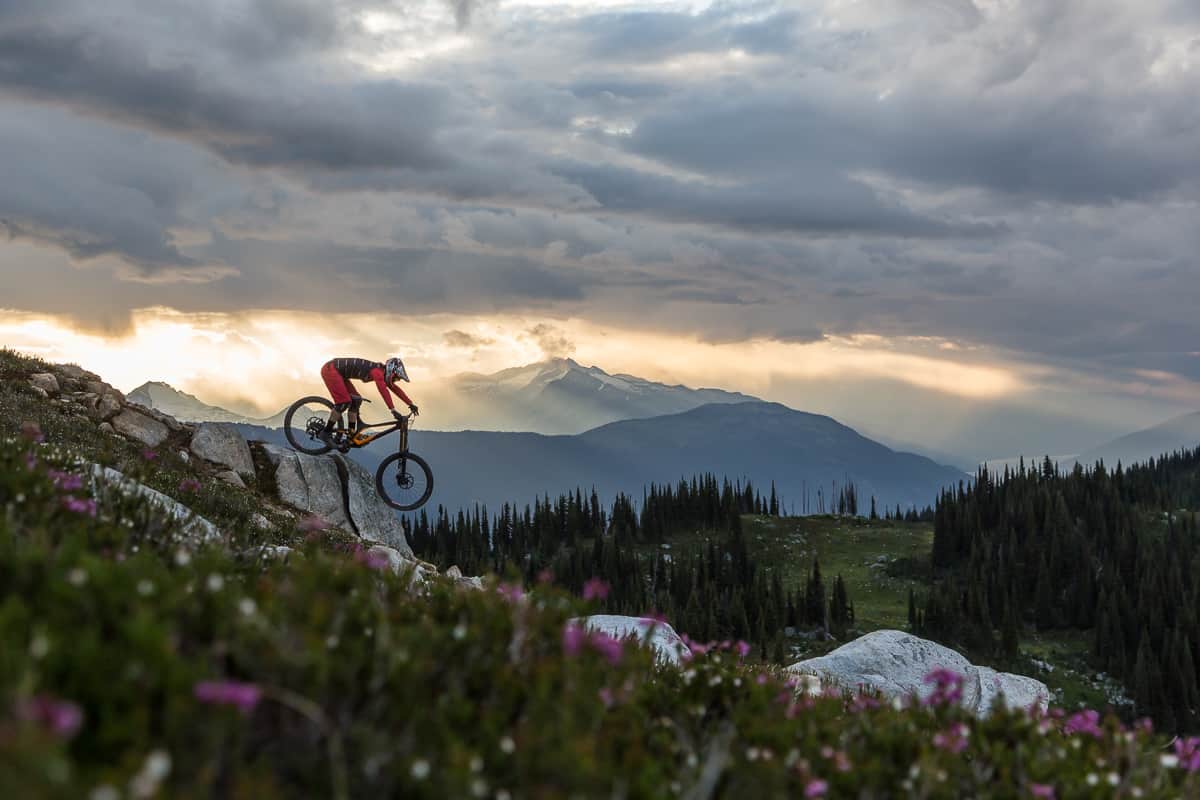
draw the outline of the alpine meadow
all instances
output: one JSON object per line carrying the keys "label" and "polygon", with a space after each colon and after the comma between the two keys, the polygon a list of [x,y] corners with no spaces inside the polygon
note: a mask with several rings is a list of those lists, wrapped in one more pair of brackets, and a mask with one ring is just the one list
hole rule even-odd
{"label": "alpine meadow", "polygon": [[479,798],[484,800],[1200,798],[1200,314],[1200,7],[1192,0],[210,0],[0,0],[0,794],[24,800]]}

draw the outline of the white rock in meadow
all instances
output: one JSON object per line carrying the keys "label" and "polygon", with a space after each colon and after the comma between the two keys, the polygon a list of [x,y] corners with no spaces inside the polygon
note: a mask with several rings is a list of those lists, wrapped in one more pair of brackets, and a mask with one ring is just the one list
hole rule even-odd
{"label": "white rock in meadow", "polygon": [[249,446],[237,427],[231,423],[205,422],[198,425],[189,446],[192,453],[211,462],[225,467],[247,477],[254,475],[254,467]]}
{"label": "white rock in meadow", "polygon": [[169,431],[166,425],[151,417],[127,407],[109,421],[117,432],[124,436],[135,440],[149,447],[156,447],[168,438]]}
{"label": "white rock in meadow", "polygon": [[585,618],[571,620],[572,623],[581,623],[589,630],[602,632],[614,638],[621,639],[630,636],[636,636],[638,641],[653,648],[661,662],[677,666],[687,659],[691,651],[670,624],[649,618],[618,615],[592,615]]}
{"label": "white rock in meadow", "polygon": [[128,496],[137,496],[145,499],[165,515],[181,523],[181,528],[184,534],[200,540],[216,540],[222,538],[219,529],[211,522],[195,513],[191,509],[170,497],[126,476],[113,468],[92,465],[93,490],[109,489],[117,491]]}
{"label": "white rock in meadow", "polygon": [[915,692],[922,698],[928,697],[935,688],[924,681],[925,676],[937,669],[946,669],[964,676],[962,705],[978,715],[987,716],[996,697],[1003,694],[1008,707],[1026,708],[1037,705],[1044,709],[1048,706],[1050,692],[1043,682],[1023,676],[997,672],[987,667],[977,667],[956,651],[898,630],[882,630],[867,634],[840,647],[824,656],[798,662],[787,668],[791,672],[818,676],[827,684],[851,690],[861,687],[877,691],[889,698],[907,696]]}

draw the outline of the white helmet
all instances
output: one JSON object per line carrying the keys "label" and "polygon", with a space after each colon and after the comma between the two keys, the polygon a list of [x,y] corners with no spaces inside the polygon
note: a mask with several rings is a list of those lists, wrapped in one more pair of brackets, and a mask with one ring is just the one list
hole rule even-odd
{"label": "white helmet", "polygon": [[398,357],[393,357],[388,359],[385,366],[385,374],[387,382],[392,382],[398,378],[406,382],[410,382],[410,380],[402,360]]}

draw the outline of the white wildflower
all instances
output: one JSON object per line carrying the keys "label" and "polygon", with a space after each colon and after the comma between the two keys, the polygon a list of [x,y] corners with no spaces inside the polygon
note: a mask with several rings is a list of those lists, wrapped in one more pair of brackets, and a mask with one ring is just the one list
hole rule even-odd
{"label": "white wildflower", "polygon": [[1166,768],[1173,768],[1178,766],[1179,760],[1177,756],[1173,754],[1165,754],[1160,757],[1160,765]]}
{"label": "white wildflower", "polygon": [[469,766],[470,771],[476,773],[482,771],[484,764],[482,759],[478,756],[474,756],[470,759]]}
{"label": "white wildflower", "polygon": [[50,643],[48,639],[44,634],[39,633],[34,636],[30,643],[30,655],[35,659],[40,659],[44,657],[48,654],[50,647]]}
{"label": "white wildflower", "polygon": [[88,796],[88,800],[120,800],[120,794],[116,788],[108,784],[104,784],[93,789]]}
{"label": "white wildflower", "polygon": [[1088,773],[1085,779],[1087,784],[1090,786],[1095,786],[1099,784],[1100,779],[1098,775],[1094,773]]}
{"label": "white wildflower", "polygon": [[[83,569],[79,567],[75,567],[67,574],[67,579],[70,584],[77,587],[83,586],[87,582],[88,578],[87,572]],[[99,787],[99,789],[108,788],[112,787]]]}
{"label": "white wildflower", "polygon": [[410,773],[413,778],[417,780],[423,780],[430,774],[430,766],[429,762],[423,759],[418,759],[411,765]]}
{"label": "white wildflower", "polygon": [[746,752],[746,756],[747,760],[752,761],[757,761],[759,757],[760,753],[757,747],[749,747]]}
{"label": "white wildflower", "polygon": [[722,682],[722,677],[719,675],[714,675],[709,681],[709,686],[714,687],[718,685]]}
{"label": "white wildflower", "polygon": [[1114,772],[1109,772],[1106,777],[1107,781],[1109,785],[1114,787],[1119,785],[1120,781],[1120,777],[1118,773]]}
{"label": "white wildflower", "polygon": [[466,637],[467,631],[466,624],[460,623],[453,628],[452,633],[453,639],[461,641]]}
{"label": "white wildflower", "polygon": [[339,638],[335,635],[331,635],[327,637],[325,644],[328,649],[334,649],[338,646],[339,642]]}
{"label": "white wildflower", "polygon": [[149,596],[153,594],[155,590],[153,582],[147,579],[139,581],[136,588],[138,593],[143,596]]}
{"label": "white wildflower", "polygon": [[246,598],[239,600],[239,609],[242,614],[247,617],[252,616],[256,613],[257,609],[256,602],[251,598]]}
{"label": "white wildflower", "polygon": [[478,777],[472,783],[472,794],[476,797],[482,798],[487,795],[488,789],[486,782]]}
{"label": "white wildflower", "polygon": [[512,754],[516,749],[514,740],[508,736],[503,736],[499,742],[499,746],[502,752],[506,754]]}
{"label": "white wildflower", "polygon": [[208,576],[206,583],[208,590],[215,593],[221,591],[224,586],[224,577],[218,573],[214,573]]}
{"label": "white wildflower", "polygon": [[185,566],[189,564],[191,560],[191,555],[188,550],[181,548],[176,551],[174,559],[176,564],[180,566]]}

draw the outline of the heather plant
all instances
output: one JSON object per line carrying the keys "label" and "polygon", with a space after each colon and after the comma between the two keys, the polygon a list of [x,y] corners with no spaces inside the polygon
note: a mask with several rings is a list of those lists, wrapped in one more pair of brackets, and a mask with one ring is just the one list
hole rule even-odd
{"label": "heather plant", "polygon": [[138,499],[90,495],[82,469],[46,435],[32,429],[0,443],[0,786],[13,797],[488,797],[1060,797],[1180,797],[1199,792],[1200,741],[1167,742],[1145,727],[1124,728],[1115,718],[1001,710],[980,721],[956,706],[961,677],[937,672],[928,700],[902,702],[815,688],[811,682],[747,661],[741,642],[691,643],[692,657],[677,668],[657,661],[653,651],[588,631],[572,621],[603,599],[604,587],[593,583],[586,602],[542,585],[532,591],[493,582],[482,593],[434,583],[422,593],[410,579],[305,519],[295,541],[298,556],[283,563],[232,556],[225,543],[192,542]]}

